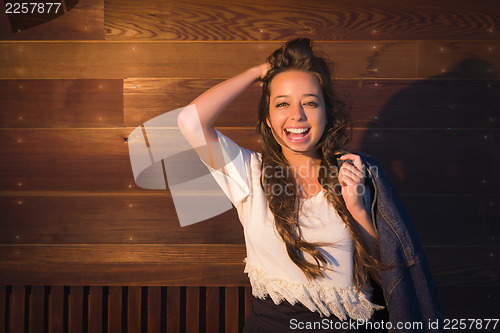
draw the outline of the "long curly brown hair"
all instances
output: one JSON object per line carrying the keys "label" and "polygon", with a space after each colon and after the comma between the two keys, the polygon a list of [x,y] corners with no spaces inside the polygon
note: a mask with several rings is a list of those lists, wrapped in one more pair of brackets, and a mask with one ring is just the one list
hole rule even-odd
{"label": "long curly brown hair", "polygon": [[[351,138],[352,124],[350,120],[350,108],[346,103],[337,97],[331,85],[330,64],[323,58],[314,55],[311,40],[302,38],[290,41],[271,55],[267,60],[270,65],[270,69],[262,80],[263,91],[259,107],[259,115],[257,128],[262,146],[261,185],[267,197],[270,209],[274,215],[276,229],[286,245],[287,252],[290,258],[303,272],[310,281],[324,275],[322,269],[327,262],[319,247],[324,243],[309,243],[303,238],[298,217],[301,201],[297,184],[292,175],[276,170],[286,170],[289,166],[281,147],[274,137],[272,128],[268,126],[270,97],[270,83],[277,74],[290,70],[297,70],[311,73],[317,77],[320,84],[325,103],[326,118],[327,122],[323,135],[319,141],[318,147],[321,151],[321,164],[318,179],[329,202],[336,210],[349,229],[354,243],[354,263],[353,273],[355,285],[360,290],[366,286],[369,274],[380,284],[380,262],[369,254],[368,248],[362,237],[358,224],[350,214],[340,193],[335,193],[334,189],[339,188],[337,158]],[[273,193],[272,189],[277,187],[286,190],[287,195]],[[305,260],[304,253],[308,254],[315,260],[315,264]],[[325,172],[327,170],[335,172]]]}

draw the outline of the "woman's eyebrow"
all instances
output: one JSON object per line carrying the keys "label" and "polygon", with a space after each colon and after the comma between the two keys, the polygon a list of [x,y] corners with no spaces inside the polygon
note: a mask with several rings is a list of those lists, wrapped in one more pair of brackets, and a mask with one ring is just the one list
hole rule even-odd
{"label": "woman's eyebrow", "polygon": [[307,97],[312,96],[318,98],[320,98],[315,94],[311,94],[313,93],[309,94],[304,94],[303,97]]}
{"label": "woman's eyebrow", "polygon": [[290,96],[286,95],[278,95],[280,96],[276,96],[273,100],[280,98],[285,98]]}
{"label": "woman's eyebrow", "polygon": [[[320,98],[315,94],[309,93],[311,94],[305,94],[301,96],[304,97],[308,97],[312,96],[318,98]],[[273,100],[274,101],[276,99],[281,98],[285,98],[290,96],[288,95],[278,95],[280,96],[276,96]]]}

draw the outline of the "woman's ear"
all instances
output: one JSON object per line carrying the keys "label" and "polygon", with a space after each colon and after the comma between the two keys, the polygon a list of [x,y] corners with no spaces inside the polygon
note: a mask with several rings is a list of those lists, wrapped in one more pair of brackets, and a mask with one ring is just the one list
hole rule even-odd
{"label": "woman's ear", "polygon": [[272,128],[268,117],[266,120],[266,125],[267,123],[268,127]]}

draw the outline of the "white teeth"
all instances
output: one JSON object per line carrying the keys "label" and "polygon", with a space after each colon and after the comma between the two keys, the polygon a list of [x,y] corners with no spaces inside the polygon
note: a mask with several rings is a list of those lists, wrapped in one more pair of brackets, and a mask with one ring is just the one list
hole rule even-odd
{"label": "white teeth", "polygon": [[303,133],[307,131],[309,129],[307,128],[290,128],[286,129],[288,132],[295,133]]}

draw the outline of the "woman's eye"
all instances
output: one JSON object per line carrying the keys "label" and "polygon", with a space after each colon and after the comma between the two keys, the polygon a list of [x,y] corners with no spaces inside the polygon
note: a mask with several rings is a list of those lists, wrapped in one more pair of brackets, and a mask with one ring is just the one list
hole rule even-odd
{"label": "woman's eye", "polygon": [[282,107],[288,105],[286,102],[282,102],[278,104],[277,103],[276,107]]}
{"label": "woman's eye", "polygon": [[309,102],[305,102],[304,105],[308,106],[317,107],[318,105],[316,102],[312,101],[307,101]]}

